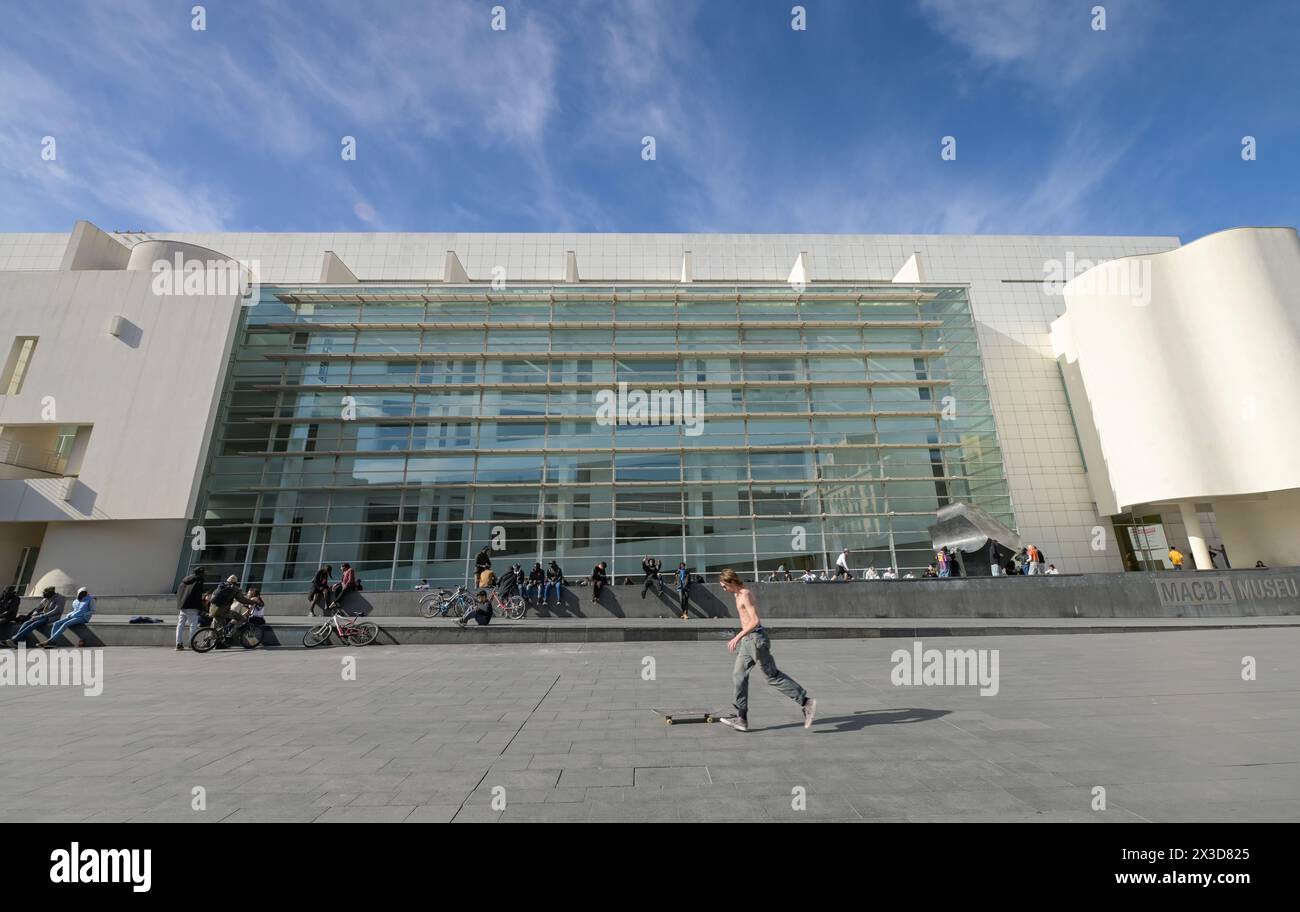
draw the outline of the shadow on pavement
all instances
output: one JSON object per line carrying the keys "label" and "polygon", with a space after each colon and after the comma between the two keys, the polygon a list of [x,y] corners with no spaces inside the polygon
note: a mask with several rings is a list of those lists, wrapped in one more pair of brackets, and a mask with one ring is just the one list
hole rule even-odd
{"label": "shadow on pavement", "polygon": [[[818,717],[813,724],[813,731],[819,733],[831,733],[857,731],[872,725],[901,724],[932,721],[949,714],[948,710],[913,708],[883,710],[863,710],[847,716],[824,718]],[[762,729],[751,729],[751,731],[774,730],[803,726],[798,722],[783,725],[769,726]]]}

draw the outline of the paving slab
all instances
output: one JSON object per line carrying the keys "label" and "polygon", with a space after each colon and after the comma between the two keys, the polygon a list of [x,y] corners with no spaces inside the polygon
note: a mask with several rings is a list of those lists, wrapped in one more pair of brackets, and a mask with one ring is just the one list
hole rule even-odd
{"label": "paving slab", "polygon": [[[1071,636],[947,636],[921,641],[923,649],[997,651],[997,692],[962,683],[899,683],[895,649],[909,653],[916,641],[901,637],[773,640],[774,659],[820,700],[818,721],[805,731],[794,705],[755,675],[750,684],[750,734],[717,725],[665,726],[651,707],[729,704],[733,658],[721,642],[495,644],[366,647],[353,680],[340,674],[344,650],[237,650],[202,656],[127,646],[110,650],[99,697],[71,687],[0,687],[0,715],[12,735],[0,749],[0,821],[354,822],[769,821],[1295,821],[1300,815],[1300,628],[1248,626],[1193,630],[1182,636],[1132,632]],[[192,789],[205,788],[208,811],[191,811]],[[495,786],[505,787],[506,810],[491,807]],[[1255,659],[1255,680],[1242,680],[1243,658]],[[1092,810],[1097,787],[1105,789],[1106,810]],[[654,676],[643,678],[646,657],[654,658]],[[24,769],[41,769],[49,778],[23,776]]]}

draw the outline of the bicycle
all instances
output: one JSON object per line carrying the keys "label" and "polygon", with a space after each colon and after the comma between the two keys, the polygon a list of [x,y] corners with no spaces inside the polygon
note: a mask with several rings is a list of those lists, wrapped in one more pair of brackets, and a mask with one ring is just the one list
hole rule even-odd
{"label": "bicycle", "polygon": [[432,618],[436,616],[446,617],[455,608],[457,618],[468,609],[471,603],[466,587],[460,586],[454,593],[444,588],[435,593],[429,593],[421,597],[420,602],[421,612],[425,618]]}
{"label": "bicycle", "polygon": [[250,624],[247,617],[228,621],[217,631],[214,626],[201,627],[192,635],[190,644],[193,651],[203,653],[232,642],[237,638],[241,645],[246,649],[256,648],[262,641],[263,627]]}
{"label": "bicycle", "polygon": [[494,588],[489,595],[489,604],[493,610],[499,609],[509,620],[519,620],[524,616],[526,605],[524,598],[518,594],[514,594],[503,599]]}
{"label": "bicycle", "polygon": [[303,636],[303,647],[312,648],[328,642],[332,635],[337,635],[340,642],[355,646],[367,646],[375,640],[379,631],[378,625],[368,621],[361,621],[340,611],[335,611],[324,623],[310,629]]}

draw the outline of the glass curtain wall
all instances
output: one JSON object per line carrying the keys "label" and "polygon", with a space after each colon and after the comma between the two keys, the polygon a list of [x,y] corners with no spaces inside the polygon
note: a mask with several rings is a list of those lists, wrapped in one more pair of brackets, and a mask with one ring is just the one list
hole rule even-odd
{"label": "glass curtain wall", "polygon": [[926,530],[940,506],[959,498],[1015,526],[966,288],[925,286],[810,286],[801,295],[786,286],[530,286],[508,289],[434,287],[267,287],[241,318],[195,520],[204,529],[204,550],[183,549],[182,570],[199,563],[275,592],[305,590],[319,564],[351,562],[369,589],[408,588],[421,579],[448,586],[468,580],[477,550],[493,544],[496,565],[557,560],[569,576],[584,576],[603,559],[618,577],[638,575],[645,554],[708,575],[729,566],[751,577],[777,568],[824,570],[846,546],[853,566],[920,570],[932,559]]}

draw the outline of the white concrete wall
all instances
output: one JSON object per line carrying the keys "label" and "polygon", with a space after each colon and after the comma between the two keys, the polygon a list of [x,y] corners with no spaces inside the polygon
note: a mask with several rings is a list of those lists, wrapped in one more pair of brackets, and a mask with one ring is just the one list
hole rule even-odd
{"label": "white concrete wall", "polygon": [[1294,229],[1235,229],[1208,236],[1180,249],[1145,258],[1141,273],[1133,270],[1134,262],[1115,261],[1098,267],[1066,286],[1067,314],[1054,325],[1057,351],[1078,368],[1104,461],[1092,467],[1098,501],[1110,512],[1135,504],[1191,500],[1219,502],[1221,498],[1300,488],[1300,422],[1295,415],[1295,392],[1300,386],[1300,242]]}
{"label": "white concrete wall", "polygon": [[[71,505],[62,499],[62,482],[54,479],[0,480],[0,522],[103,519],[177,519],[189,516],[195,499],[195,477],[204,453],[237,314],[236,297],[163,297],[152,294],[148,272],[101,271],[93,272],[0,274],[0,332],[0,348],[17,336],[40,337],[20,395],[0,397],[0,425],[94,425],[79,475],[78,496]],[[138,331],[131,341],[109,336],[108,327],[114,314],[124,315]],[[48,421],[51,401],[55,417]]]}
{"label": "white concrete wall", "polygon": [[186,519],[166,520],[52,523],[47,526],[29,592],[38,592],[46,586],[54,586],[64,593],[75,593],[76,587],[85,586],[94,594],[153,594],[171,591],[187,529]]}

